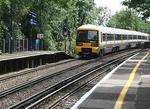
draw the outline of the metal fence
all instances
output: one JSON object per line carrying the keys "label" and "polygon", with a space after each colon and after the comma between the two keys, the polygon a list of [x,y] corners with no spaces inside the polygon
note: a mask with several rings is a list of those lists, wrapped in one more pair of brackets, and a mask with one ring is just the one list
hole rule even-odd
{"label": "metal fence", "polygon": [[44,48],[44,44],[43,39],[25,38],[27,39],[13,39],[9,38],[7,39],[3,39],[2,41],[1,48],[1,52],[4,53],[10,53],[17,52],[26,51],[43,50]]}

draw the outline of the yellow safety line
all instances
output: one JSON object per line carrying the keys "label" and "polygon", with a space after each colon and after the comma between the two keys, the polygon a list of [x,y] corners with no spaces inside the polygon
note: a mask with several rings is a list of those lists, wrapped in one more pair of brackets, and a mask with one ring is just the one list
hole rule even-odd
{"label": "yellow safety line", "polygon": [[132,71],[130,75],[128,80],[121,91],[117,100],[115,104],[114,109],[121,109],[124,101],[124,99],[128,90],[131,85],[136,73],[138,68],[140,65],[149,54],[148,52],[137,64]]}

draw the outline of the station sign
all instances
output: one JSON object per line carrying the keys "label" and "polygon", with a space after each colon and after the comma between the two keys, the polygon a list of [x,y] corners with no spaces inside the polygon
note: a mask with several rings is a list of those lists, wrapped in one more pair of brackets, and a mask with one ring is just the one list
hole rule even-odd
{"label": "station sign", "polygon": [[35,26],[37,25],[37,14],[31,11],[29,12],[28,12],[27,16],[28,20],[28,22],[32,27],[32,25]]}

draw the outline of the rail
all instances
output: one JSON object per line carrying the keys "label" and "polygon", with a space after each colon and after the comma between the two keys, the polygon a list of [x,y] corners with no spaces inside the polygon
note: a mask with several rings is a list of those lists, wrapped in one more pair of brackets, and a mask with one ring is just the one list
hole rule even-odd
{"label": "rail", "polygon": [[[97,71],[101,69],[105,69],[104,68],[109,66],[113,64],[118,62],[122,62],[125,59],[133,55],[134,54],[136,53],[134,51],[133,53],[124,55],[124,56],[117,59],[114,59],[102,65],[98,65],[94,67],[91,69],[89,69],[85,70],[78,74],[64,80],[65,81],[60,82],[55,85],[54,85],[39,93],[32,96],[31,97],[24,100],[19,103],[14,105],[15,106],[9,107],[12,109],[21,108],[19,109],[27,107],[29,107],[27,106],[32,107],[33,107],[38,103],[42,101],[43,100],[40,100],[42,98],[49,94],[50,95],[50,96],[54,94],[55,93],[56,93],[60,90],[61,90],[66,87],[77,81],[82,79],[84,77],[88,76]],[[35,101],[38,101],[39,100],[41,101],[37,102]],[[48,93],[52,93],[50,94]],[[32,106],[31,104],[33,104]],[[31,106],[28,106],[30,105],[31,105]]]}
{"label": "rail", "polygon": [[31,87],[30,86],[40,82],[48,79],[60,74],[64,73],[64,72],[72,70],[77,68],[78,67],[88,64],[89,64],[99,59],[92,59],[94,60],[87,61],[81,64],[76,65],[71,67],[57,72],[52,74],[48,74],[40,77],[38,78],[36,78],[30,81],[28,81],[24,83],[18,85],[10,88],[1,92],[0,93],[0,98],[1,98],[10,94],[18,91],[27,87]]}

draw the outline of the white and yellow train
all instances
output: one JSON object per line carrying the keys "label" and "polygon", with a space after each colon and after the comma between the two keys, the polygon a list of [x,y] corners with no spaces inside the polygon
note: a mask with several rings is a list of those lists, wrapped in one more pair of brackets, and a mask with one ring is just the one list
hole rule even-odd
{"label": "white and yellow train", "polygon": [[141,33],[141,32],[127,30],[114,28],[98,26],[94,25],[87,24],[89,25],[85,25],[81,26],[77,29],[76,46],[75,50],[77,55],[84,57],[84,56],[93,55],[101,56],[106,53],[111,52],[115,52],[124,49],[128,48],[137,47],[143,44],[145,43],[143,42],[148,42],[150,39],[150,35],[145,33]]}

